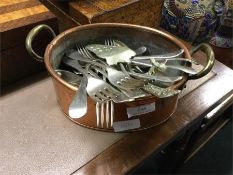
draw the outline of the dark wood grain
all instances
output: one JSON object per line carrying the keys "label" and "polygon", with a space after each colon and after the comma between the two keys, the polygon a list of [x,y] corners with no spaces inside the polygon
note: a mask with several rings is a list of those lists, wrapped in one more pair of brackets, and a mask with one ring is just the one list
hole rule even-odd
{"label": "dark wood grain", "polygon": [[17,0],[16,0],[12,2],[9,0],[3,2],[8,2],[8,4],[3,6],[4,5],[0,3],[0,31],[1,45],[0,50],[4,50],[24,43],[27,34],[33,26],[34,26],[41,23],[45,23],[49,25],[51,25],[52,28],[56,29],[57,22],[55,16],[44,6],[38,1],[34,1],[26,0],[22,2],[20,0],[17,4]]}
{"label": "dark wood grain", "polygon": [[40,0],[40,2],[44,4],[53,14],[55,14],[58,19],[59,29],[60,33],[61,32],[73,27],[78,26],[80,25],[79,21],[76,20],[70,15],[69,10],[69,6],[67,2],[60,1],[54,0]]}
{"label": "dark wood grain", "polygon": [[[1,82],[1,86],[5,86],[24,78],[35,74],[39,72],[45,71],[45,67],[43,63],[37,61],[30,57],[28,53],[24,44],[24,40],[21,35],[20,39],[22,38],[21,42],[23,42],[21,44],[5,50],[1,51],[0,59],[1,63],[1,79],[0,77]],[[52,38],[45,32],[41,32],[35,40],[35,42],[33,46],[38,54],[43,55],[46,47],[49,42],[50,42]]]}
{"label": "dark wood grain", "polygon": [[215,53],[215,58],[222,63],[232,69],[233,69],[233,49],[231,48],[223,48],[217,47],[212,45],[212,47]]}
{"label": "dark wood grain", "polygon": [[[22,45],[23,44],[24,45],[26,37],[30,30],[35,26],[43,23],[46,24],[50,25],[55,31],[57,34],[57,22],[53,15],[51,13],[47,12],[46,13],[35,15],[37,16],[32,16],[23,18],[18,20],[10,21],[12,22],[7,22],[1,25],[1,26],[5,31],[0,33],[1,39],[1,43],[2,41],[1,47],[0,49],[3,50],[17,46],[21,44]],[[5,29],[10,29],[7,32]],[[17,28],[14,28],[14,26],[17,26]]]}
{"label": "dark wood grain", "polygon": [[74,17],[78,21],[82,24],[92,23],[115,22],[135,24],[148,26],[157,28],[159,26],[161,17],[161,12],[163,1],[159,0],[156,1],[152,0],[126,0],[110,1],[104,0],[98,1],[94,1],[80,0],[82,1],[72,2],[69,3],[70,9],[70,16]]}
{"label": "dark wood grain", "polygon": [[163,1],[161,0],[119,0],[115,1],[101,0],[96,1],[94,0],[82,0],[76,1],[64,2],[53,0],[39,0],[56,15],[61,23],[61,31],[73,27],[77,25],[93,23],[112,22],[126,23],[137,24],[154,27],[158,27],[160,23],[161,16],[161,12]]}
{"label": "dark wood grain", "polygon": [[[0,68],[1,77],[0,75],[1,88],[21,79],[34,74],[45,70],[44,65],[32,59],[27,52],[25,47],[25,43],[26,37],[30,30],[35,26],[39,24],[45,24],[49,25],[58,33],[56,17],[43,5],[37,0],[5,0],[0,2],[0,35],[1,41],[0,48],[1,54],[0,53],[1,70]],[[42,32],[35,40],[33,46],[37,52],[43,55],[46,45],[50,42],[52,38],[50,38],[46,32]]]}
{"label": "dark wood grain", "polygon": [[[118,142],[114,144],[84,166],[77,170],[74,174],[124,174],[136,168],[138,165],[152,154],[159,151],[196,123],[200,122],[200,120],[228,95],[233,93],[233,82],[231,81],[233,78],[233,71],[217,61],[216,62],[213,70],[217,75],[187,95],[180,99],[176,112],[173,115],[167,122],[157,127],[141,132],[129,134]],[[231,100],[230,104],[233,104]]]}

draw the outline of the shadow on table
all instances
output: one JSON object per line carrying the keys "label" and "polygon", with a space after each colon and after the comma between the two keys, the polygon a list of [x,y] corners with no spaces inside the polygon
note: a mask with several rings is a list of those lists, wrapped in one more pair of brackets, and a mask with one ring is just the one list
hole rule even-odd
{"label": "shadow on table", "polygon": [[1,85],[0,90],[0,96],[3,96],[13,92],[17,90],[19,90],[34,83],[38,82],[48,77],[48,73],[45,71],[34,75],[20,80],[7,86],[2,87]]}
{"label": "shadow on table", "polygon": [[[222,129],[194,156],[187,162],[180,167],[174,174],[182,174],[191,175],[198,174],[205,175],[209,174],[224,175],[233,175],[232,168],[232,122],[230,122]],[[168,174],[166,173],[161,173],[158,163],[158,155],[154,155],[145,161],[143,165],[134,172],[133,175],[146,174]],[[232,118],[232,109],[226,114],[223,115],[231,115]]]}

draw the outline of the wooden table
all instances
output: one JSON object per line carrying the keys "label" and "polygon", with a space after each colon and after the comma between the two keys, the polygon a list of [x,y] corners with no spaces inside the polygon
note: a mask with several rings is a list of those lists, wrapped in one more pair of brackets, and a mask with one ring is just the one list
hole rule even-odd
{"label": "wooden table", "polygon": [[[213,69],[214,75],[180,99],[176,111],[168,121],[156,127],[144,131],[127,134],[117,134],[91,130],[77,125],[66,118],[59,109],[55,98],[55,94],[52,85],[51,80],[47,78],[28,84],[28,82],[20,85],[13,85],[14,91],[4,92],[1,98],[0,133],[0,140],[1,174],[7,174],[11,173],[22,174],[27,173],[44,174],[50,172],[61,174],[68,174],[72,173],[79,174],[124,174],[133,170],[139,166],[146,158],[164,149],[167,145],[186,133],[200,125],[204,117],[214,111],[215,114],[224,110],[233,103],[233,71],[217,61]],[[198,53],[200,59],[203,55]],[[195,80],[194,84],[199,80]]]}
{"label": "wooden table", "polygon": [[[32,84],[24,83],[21,87],[17,89],[17,85],[14,85],[14,91],[4,93],[1,102],[0,144],[1,169],[1,174],[7,174],[11,173],[20,174],[28,173],[35,174],[47,174],[52,172],[56,174],[124,174],[134,170],[146,159],[153,154],[157,153],[165,148],[169,144],[189,131],[197,129],[204,118],[208,114],[214,113],[215,114],[220,113],[233,104],[233,71],[217,61],[212,71],[214,75],[203,83],[190,91],[188,94],[180,98],[176,111],[168,121],[156,127],[143,131],[126,134],[119,134],[102,132],[84,128],[73,123],[65,117],[59,109],[55,99],[55,94],[53,90],[51,80],[47,78]],[[77,23],[64,12],[65,8],[57,11],[58,14],[64,15],[74,23]],[[54,5],[55,1],[46,0],[47,6]],[[203,60],[203,53],[196,53],[199,60]]]}
{"label": "wooden table", "polygon": [[[44,70],[44,66],[43,66],[34,60],[32,60],[26,50],[24,43],[25,43],[25,39],[30,30],[37,25],[43,23],[51,26],[56,33],[58,30],[57,21],[55,16],[43,5],[39,1],[35,0],[5,0],[0,2],[0,36],[1,40],[0,49],[0,57],[1,67],[0,71],[1,77],[0,75],[1,89],[8,85],[28,76],[38,73]],[[37,53],[43,53],[46,45],[52,38],[45,32],[40,34],[40,42],[37,41],[34,47],[37,48]]]}
{"label": "wooden table", "polygon": [[178,107],[171,120],[160,126],[146,131],[131,134],[126,136],[93,159],[84,166],[77,170],[76,174],[124,174],[134,169],[147,158],[151,155],[162,150],[167,145],[176,139],[181,134],[190,129],[212,111],[219,112],[223,112],[228,107],[233,104],[233,81],[231,81],[233,77],[233,71],[217,61],[213,69],[216,74],[216,76],[212,78],[202,85],[190,93],[179,100]]}

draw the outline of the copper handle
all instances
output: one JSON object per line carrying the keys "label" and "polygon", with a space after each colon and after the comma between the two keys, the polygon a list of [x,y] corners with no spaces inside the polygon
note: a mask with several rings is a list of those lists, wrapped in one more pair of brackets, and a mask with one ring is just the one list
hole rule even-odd
{"label": "copper handle", "polygon": [[40,32],[40,31],[45,30],[47,30],[52,36],[54,39],[56,36],[56,35],[52,28],[50,26],[43,24],[36,26],[28,33],[25,44],[26,46],[26,48],[28,52],[32,57],[33,58],[38,61],[43,62],[44,60],[44,58],[36,53],[33,49],[32,47],[32,43],[34,39]]}
{"label": "copper handle", "polygon": [[189,79],[197,79],[202,77],[208,74],[211,70],[214,64],[215,59],[214,52],[211,47],[210,45],[203,43],[199,44],[199,45],[195,47],[190,50],[190,55],[192,55],[198,51],[200,50],[204,52],[206,54],[207,58],[207,62],[203,69],[196,74],[194,75],[189,76],[188,80]]}

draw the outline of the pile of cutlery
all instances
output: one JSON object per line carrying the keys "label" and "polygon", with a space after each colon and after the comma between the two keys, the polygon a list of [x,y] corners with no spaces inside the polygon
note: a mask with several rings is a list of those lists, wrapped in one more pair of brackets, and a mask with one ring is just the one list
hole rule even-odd
{"label": "pile of cutlery", "polygon": [[168,87],[183,78],[182,73],[177,76],[166,75],[166,71],[170,69],[190,74],[196,74],[196,72],[191,66],[192,63],[196,64],[195,61],[183,58],[182,57],[184,51],[181,49],[177,51],[160,55],[143,55],[148,49],[144,46],[137,48],[139,49],[133,50],[124,43],[118,40],[114,40],[110,38],[104,40],[104,44],[89,44],[85,46],[78,44],[74,47],[76,48],[67,52],[62,59],[62,63],[63,67],[55,70],[59,76],[69,83],[79,87],[69,107],[69,116],[72,118],[79,118],[85,115],[87,111],[87,95],[96,102],[96,113],[97,127],[102,127],[106,126],[106,128],[112,127],[114,116],[114,103],[120,103],[133,101],[136,99],[152,96],[156,96],[159,98],[166,98],[180,93],[180,90],[175,90]]}

